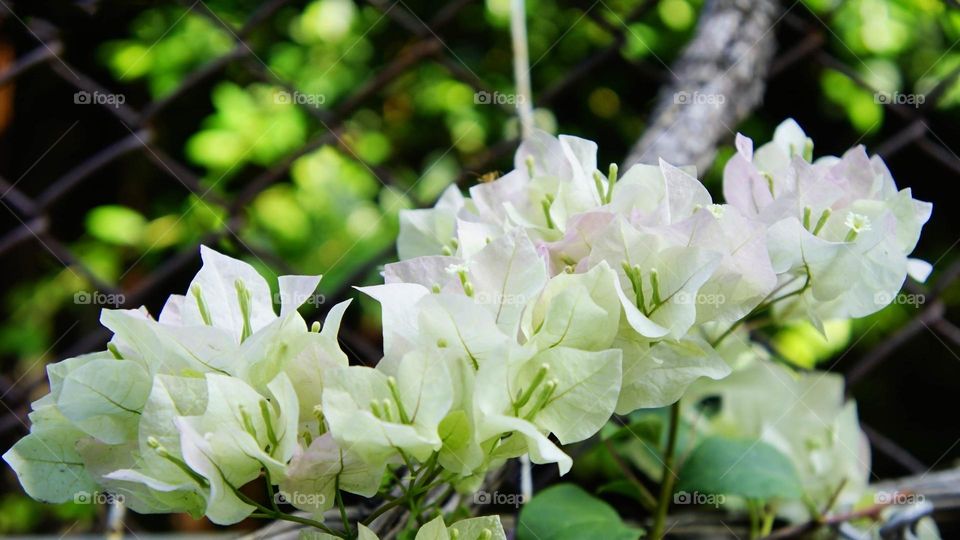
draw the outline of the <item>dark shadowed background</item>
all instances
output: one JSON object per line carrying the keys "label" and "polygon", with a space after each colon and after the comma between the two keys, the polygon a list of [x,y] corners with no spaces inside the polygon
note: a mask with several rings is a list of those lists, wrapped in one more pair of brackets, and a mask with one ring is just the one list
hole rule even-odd
{"label": "dark shadowed background", "polygon": [[[0,299],[4,311],[0,326],[0,451],[26,433],[29,402],[46,392],[44,364],[103,347],[108,337],[96,321],[101,308],[145,306],[156,314],[168,294],[182,292],[199,266],[199,242],[242,257],[265,273],[325,274],[309,318],[320,318],[330,304],[357,294],[348,287],[378,281],[378,267],[392,259],[400,209],[430,206],[450,182],[466,188],[487,172],[510,170],[517,141],[507,0],[434,2],[374,0],[258,1],[253,0],[0,2]],[[729,127],[712,167],[700,174],[715,196],[736,130],[764,142],[782,119],[793,116],[816,142],[815,155],[836,154],[857,143],[883,155],[900,187],[911,187],[916,198],[934,202],[934,212],[915,255],[935,264],[926,286],[911,285],[902,301],[865,320],[836,325],[830,343],[819,342],[805,327],[788,328],[767,336],[772,348],[801,368],[829,367],[845,374],[871,439],[876,479],[953,467],[960,456],[960,427],[954,418],[960,383],[960,329],[956,328],[959,222],[956,197],[960,166],[957,120],[960,112],[960,10],[955,3],[938,0],[784,1],[772,30],[776,46],[762,103],[741,125]],[[645,128],[670,67],[694,30],[703,0],[557,2],[527,1],[532,76],[538,126],[598,141],[601,162],[622,161]],[[89,505],[44,506],[25,497],[12,472],[4,466],[0,483],[0,534],[102,530],[103,509]],[[377,307],[362,299],[349,313],[341,341],[354,361],[373,364],[380,353]],[[131,516],[131,528],[155,531],[213,529],[210,524],[176,516]]]}

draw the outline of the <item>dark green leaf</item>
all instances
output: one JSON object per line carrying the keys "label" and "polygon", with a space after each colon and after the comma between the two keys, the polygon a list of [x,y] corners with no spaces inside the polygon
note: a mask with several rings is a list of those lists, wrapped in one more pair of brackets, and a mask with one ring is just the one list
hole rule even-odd
{"label": "dark green leaf", "polygon": [[722,495],[735,495],[751,499],[766,500],[777,498],[795,499],[802,497],[802,488],[794,467],[790,460],[771,445],[757,440],[711,437],[703,441],[686,461],[681,470],[677,491]]}
{"label": "dark green leaf", "polygon": [[586,538],[603,538],[611,540],[636,540],[644,534],[641,529],[626,525],[612,507],[573,484],[560,484],[542,491],[526,504],[521,512],[517,529],[517,540],[578,540]]}

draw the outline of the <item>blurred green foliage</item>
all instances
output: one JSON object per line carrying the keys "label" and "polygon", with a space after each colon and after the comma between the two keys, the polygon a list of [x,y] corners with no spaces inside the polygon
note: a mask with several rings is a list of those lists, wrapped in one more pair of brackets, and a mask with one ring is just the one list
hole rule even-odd
{"label": "blurred green foliage", "polygon": [[[818,16],[828,17],[833,52],[855,71],[858,76],[875,90],[863,89],[846,75],[834,70],[825,70],[821,76],[822,93],[829,105],[842,111],[854,127],[862,133],[876,132],[883,126],[884,107],[875,96],[875,91],[913,95],[923,95],[929,92],[945,77],[960,66],[960,51],[952,47],[960,37],[960,14],[940,0],[804,0]],[[960,85],[954,84],[937,106],[943,108],[954,108],[960,98]]]}
{"label": "blurred green foliage", "polygon": [[71,530],[83,530],[89,528],[95,521],[98,510],[95,505],[85,504],[67,503],[52,505],[36,501],[24,495],[18,493],[4,495],[0,500],[0,535],[13,535],[29,533],[35,530],[46,519],[53,518],[58,521],[68,524],[69,528],[63,533],[65,534]]}
{"label": "blurred green foliage", "polygon": [[[429,205],[462,169],[463,163],[495,142],[516,136],[517,126],[508,108],[475,106],[473,89],[437,62],[425,61],[404,73],[367,106],[352,113],[331,143],[295,159],[288,178],[258,194],[246,208],[240,241],[285,260],[298,271],[327,273],[323,287],[333,290],[368,259],[388,249],[394,239],[400,209]],[[345,0],[315,0],[298,9],[288,7],[248,38],[254,62],[261,65],[266,82],[228,70],[209,90],[209,108],[181,144],[184,157],[203,172],[203,188],[227,201],[251,174],[287,158],[329,127],[323,119],[413,40],[377,7]],[[831,50],[877,91],[924,93],[960,65],[960,51],[949,46],[960,39],[960,14],[936,0],[804,0],[810,10],[827,25]],[[236,47],[235,35],[256,2],[213,2],[210,16],[173,5],[146,8],[128,24],[127,37],[102,43],[97,56],[119,83],[144,84],[155,100],[169,94],[191,73]],[[126,207],[122,201],[88,210],[85,234],[72,248],[100,281],[120,285],[143,274],[130,266],[156,264],[165,252],[190,246],[207,234],[225,230],[227,210],[191,194],[179,202],[161,199],[153,206]],[[610,32],[581,9],[543,0],[528,1],[531,58],[536,92],[548,87],[586,56],[613,42]],[[628,20],[636,2],[615,0],[594,14],[612,28],[626,27],[621,56],[659,68],[675,56],[691,33],[703,0],[664,0],[640,18]],[[91,286],[72,272],[60,273],[14,289],[6,300],[19,314],[0,330],[0,350],[32,360],[52,344],[51,319],[67,304],[74,291]],[[461,67],[498,91],[510,92],[509,0],[489,0],[457,21],[458,30],[499,34],[492,47],[458,46],[445,52]],[[842,115],[861,133],[875,132],[883,125],[884,109],[871,92],[836,70],[821,71],[822,100],[827,112]],[[599,81],[581,97],[591,117],[613,123],[624,136],[637,131],[641,112],[623,101],[621,81]],[[705,177],[714,188],[731,149],[721,148],[715,164]],[[537,110],[538,125],[556,131],[558,122],[549,110]],[[938,106],[952,108],[960,101],[960,85],[955,83]],[[41,296],[49,300],[44,310],[16,310],[26,302]],[[823,353],[796,352],[800,364]],[[576,124],[563,130],[578,132]]]}
{"label": "blurred green foliage", "polygon": [[[263,191],[247,205],[239,241],[277,256],[301,272],[325,272],[324,289],[334,290],[369,258],[388,250],[396,233],[399,210],[430,204],[461,171],[465,162],[495,142],[517,135],[517,125],[508,108],[475,106],[474,89],[437,62],[424,61],[400,76],[366,107],[351,113],[331,143],[294,159],[288,178]],[[250,37],[251,61],[261,66],[266,82],[229,70],[209,90],[209,107],[182,144],[183,157],[202,171],[203,189],[228,201],[252,174],[287,158],[329,127],[323,119],[413,40],[377,7],[345,0],[315,0],[298,9],[286,8]],[[827,25],[831,51],[878,91],[924,93],[960,65],[960,51],[950,47],[960,36],[960,14],[936,0],[804,0],[810,10]],[[590,17],[583,9],[541,0],[528,1],[530,44],[535,93],[549,86],[585,57],[612,43],[612,35],[593,16],[612,28],[626,27],[621,56],[660,68],[676,55],[691,33],[703,0],[663,0],[638,19],[629,19],[636,2],[615,0]],[[96,54],[119,83],[144,84],[154,99],[168,95],[191,73],[237,46],[235,35],[256,2],[210,2],[211,16],[172,5],[146,8],[128,24],[127,37],[102,43]],[[85,233],[71,248],[99,280],[122,286],[144,274],[131,266],[156,264],[165,252],[189,247],[208,234],[225,230],[227,210],[191,193],[178,202],[160,198],[154,206],[125,207],[122,201],[88,210]],[[52,344],[52,318],[68,306],[73,293],[91,286],[75,273],[60,270],[56,275],[14,288],[6,300],[16,315],[0,331],[0,350],[20,356],[30,364]],[[512,87],[508,0],[488,0],[455,23],[462,32],[495,32],[494,47],[462,46],[454,39],[448,56],[493,89],[509,93]],[[861,133],[875,132],[883,125],[884,111],[873,93],[836,70],[821,71],[822,101],[827,112],[842,115]],[[622,80],[599,81],[581,97],[591,117],[614,124],[624,138],[637,131],[643,111],[624,102]],[[705,181],[714,189],[731,148],[722,148]],[[556,131],[557,119],[549,110],[536,111],[538,125]],[[827,352],[796,350],[787,355],[804,365]],[[960,102],[960,86],[955,83],[939,106],[950,108]],[[44,309],[16,309],[39,296],[47,300]],[[809,343],[785,330],[778,343]],[[563,127],[565,131],[583,131],[575,125]]]}
{"label": "blurred green foliage", "polygon": [[[119,200],[87,210],[84,233],[69,247],[100,281],[129,290],[170,256],[227,227],[228,210],[210,200],[232,200],[253,176],[286,159],[293,159],[288,174],[253,198],[242,210],[242,227],[227,237],[235,248],[239,242],[280,259],[300,273],[324,273],[321,292],[336,291],[350,276],[392,248],[399,210],[430,205],[457,176],[472,162],[490,146],[516,136],[519,129],[509,107],[476,106],[473,88],[437,61],[421,61],[350,113],[329,143],[299,156],[301,147],[328,131],[327,119],[356,91],[412,45],[416,39],[375,6],[346,0],[315,0],[299,8],[284,8],[247,38],[252,54],[246,59],[264,75],[256,78],[242,61],[233,62],[207,89],[205,107],[165,112],[193,122],[172,151],[201,173],[204,198],[178,190],[146,202]],[[812,13],[823,21],[829,50],[877,91],[924,94],[960,65],[960,11],[948,9],[942,0],[803,0]],[[614,43],[608,28],[627,28],[619,54],[628,62],[660,71],[674,59],[692,32],[704,0],[662,0],[638,19],[629,18],[639,3],[632,0],[610,0],[588,15],[583,7],[544,0],[527,0],[530,54],[535,96],[545,91],[589,56]],[[142,87],[153,100],[168,96],[192,73],[237,47],[234,35],[259,1],[209,0],[210,17],[174,4],[146,8],[130,21],[124,37],[102,43],[95,54],[114,79],[107,87]],[[92,308],[74,303],[74,293],[93,287],[80,273],[62,268],[12,288],[4,300],[11,317],[0,327],[0,351],[19,359],[14,378],[42,368],[57,340],[56,321]],[[576,99],[535,111],[537,125],[548,130],[616,138],[627,144],[641,130],[650,102],[636,103],[638,75],[591,80],[573,90]],[[508,93],[513,90],[509,26],[509,0],[487,0],[464,10],[444,37],[444,55],[469,77],[475,76],[491,89]],[[902,306],[893,306],[869,319],[840,327],[831,324],[830,340],[813,339],[810,327],[787,327],[770,337],[777,352],[799,367],[810,367],[833,356],[869,326],[889,327],[912,315]],[[882,129],[886,113],[874,94],[837,70],[819,70],[819,101],[824,113],[844,118],[856,132],[867,135]],[[31,530],[40,514],[28,499],[9,495],[0,502],[0,534]],[[723,165],[734,150],[725,146],[704,180],[716,192]],[[938,106],[952,111],[960,102],[960,84],[954,83]],[[372,303],[362,302],[367,329],[378,324]],[[769,132],[772,127],[751,118],[744,132]],[[413,4],[419,18],[427,21],[435,10]],[[247,260],[267,273],[273,266],[252,256]],[[601,161],[620,160],[621,156],[601,156]]]}
{"label": "blurred green foliage", "polygon": [[175,7],[161,7],[145,11],[130,24],[130,39],[105,42],[98,52],[102,60],[117,80],[122,81],[145,79],[152,94],[160,97],[174,90],[186,75],[208,61],[228,52],[232,46],[232,40],[229,34],[214,23]]}

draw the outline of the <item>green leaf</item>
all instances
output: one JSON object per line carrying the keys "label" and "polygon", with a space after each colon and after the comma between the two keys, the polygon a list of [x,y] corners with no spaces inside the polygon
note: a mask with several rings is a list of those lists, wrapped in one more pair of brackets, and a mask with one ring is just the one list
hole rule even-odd
{"label": "green leaf", "polygon": [[525,505],[520,515],[517,530],[517,540],[526,540],[548,539],[555,540],[575,540],[583,538],[603,538],[615,540],[636,540],[644,534],[642,530],[625,524],[613,508],[573,484],[559,484],[541,492]]}
{"label": "green leaf", "polygon": [[[628,417],[630,423],[623,425],[618,421],[610,422],[614,430],[610,438],[617,451],[622,457],[640,470],[647,477],[656,482],[660,482],[663,470],[662,457],[667,445],[669,414],[669,407],[657,409],[645,409],[636,411]],[[681,449],[694,447],[695,443],[706,437],[703,422],[681,415],[677,438],[677,447]]]}
{"label": "green leaf", "polygon": [[105,242],[122,245],[136,245],[140,240],[147,226],[147,221],[141,214],[127,207],[116,205],[107,205],[94,208],[86,216],[86,226],[89,233],[96,238]]}
{"label": "green leaf", "polygon": [[636,438],[659,446],[665,422],[662,414],[656,414],[661,410],[657,409],[652,411],[644,410],[638,411],[630,415],[628,424],[612,421],[607,423],[601,431],[601,439],[606,440],[615,440],[623,438]]}
{"label": "green leaf", "polygon": [[644,500],[639,490],[635,484],[625,479],[621,479],[619,480],[615,480],[602,485],[597,490],[597,494],[613,493],[628,497],[634,500],[642,502]]}
{"label": "green leaf", "polygon": [[749,499],[766,500],[777,498],[796,499],[801,497],[803,493],[795,468],[788,458],[771,445],[758,440],[711,437],[703,441],[683,465],[677,489],[681,491],[741,496]]}

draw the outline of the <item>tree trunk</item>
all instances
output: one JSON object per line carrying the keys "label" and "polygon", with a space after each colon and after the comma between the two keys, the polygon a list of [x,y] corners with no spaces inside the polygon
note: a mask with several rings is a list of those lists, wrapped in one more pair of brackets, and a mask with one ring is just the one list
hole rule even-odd
{"label": "tree trunk", "polygon": [[701,172],[711,164],[720,141],[733,135],[737,125],[760,103],[763,95],[767,70],[775,49],[773,29],[781,13],[779,2],[771,0],[709,0],[703,10],[692,40],[671,68],[673,81],[661,89],[653,115],[640,140],[635,144],[626,160],[626,167],[636,163],[657,164],[660,157],[674,165],[696,165]]}

